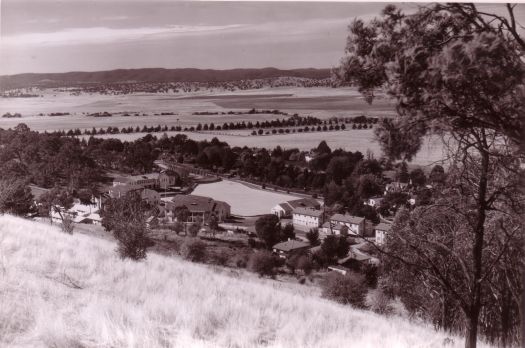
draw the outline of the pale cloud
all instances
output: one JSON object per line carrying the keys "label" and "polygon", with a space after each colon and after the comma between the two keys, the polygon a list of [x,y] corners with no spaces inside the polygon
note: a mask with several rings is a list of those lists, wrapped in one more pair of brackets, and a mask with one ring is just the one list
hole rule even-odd
{"label": "pale cloud", "polygon": [[173,25],[160,27],[116,28],[99,27],[83,28],[70,28],[48,33],[28,33],[1,37],[0,42],[4,47],[15,46],[13,47],[42,46],[86,45],[93,44],[103,44],[167,38],[189,34],[209,34],[214,32],[235,29],[242,27],[242,25],[232,24],[233,25],[211,26],[203,26]]}
{"label": "pale cloud", "polygon": [[126,20],[130,18],[129,16],[119,15],[117,16],[108,16],[102,17],[99,19],[103,20],[112,21],[117,21]]}

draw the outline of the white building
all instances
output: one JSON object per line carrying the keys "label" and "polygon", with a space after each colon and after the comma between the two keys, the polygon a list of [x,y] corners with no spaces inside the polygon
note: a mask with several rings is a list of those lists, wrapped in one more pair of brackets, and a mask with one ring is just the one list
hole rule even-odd
{"label": "white building", "polygon": [[370,198],[364,203],[372,207],[378,207],[380,206],[382,201],[385,198],[381,197],[374,197]]}
{"label": "white building", "polygon": [[128,176],[123,176],[114,178],[113,183],[114,187],[118,186],[125,185],[136,188],[161,189],[165,190],[172,186],[174,186],[176,182],[177,176],[181,176],[179,174],[171,170],[167,171],[164,171],[160,173],[150,173],[142,175]]}
{"label": "white building", "polygon": [[72,206],[69,210],[61,209],[60,213],[52,209],[50,213],[52,221],[58,223],[62,222],[62,217],[67,216],[74,222],[77,223],[95,224],[100,225],[102,220],[101,216],[99,214],[100,205],[100,201],[98,198],[94,198],[94,204],[82,204],[77,198]]}
{"label": "white building", "polygon": [[295,208],[303,208],[314,209],[318,210],[321,206],[320,202],[313,198],[302,198],[300,199],[292,200],[278,204],[271,209],[271,213],[281,218],[286,217],[291,217],[292,213]]}
{"label": "white building", "polygon": [[345,215],[341,214],[334,214],[330,219],[330,224],[332,228],[341,229],[337,227],[343,226],[347,226],[349,235],[359,236],[363,234],[364,228],[365,218],[361,217],[358,217],[346,214]]}
{"label": "white building", "polygon": [[386,237],[389,232],[390,232],[391,228],[391,224],[380,222],[382,223],[380,223],[374,227],[375,237],[375,243],[378,245],[383,245],[386,241]]}
{"label": "white building", "polygon": [[298,207],[293,210],[292,219],[294,227],[301,229],[305,229],[318,228],[322,225],[323,219],[323,212],[320,210]]}

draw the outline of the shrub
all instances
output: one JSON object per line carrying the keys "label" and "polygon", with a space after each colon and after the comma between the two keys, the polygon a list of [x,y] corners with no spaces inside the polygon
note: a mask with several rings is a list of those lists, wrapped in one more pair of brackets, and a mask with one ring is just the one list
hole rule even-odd
{"label": "shrub", "polygon": [[311,257],[305,254],[295,254],[290,257],[285,263],[288,268],[293,272],[291,273],[295,273],[296,270],[300,270],[304,272],[305,275],[309,275],[311,272],[313,268]]}
{"label": "shrub", "polygon": [[223,266],[225,266],[228,262],[229,256],[225,253],[215,253],[213,257],[213,262],[218,265]]}
{"label": "shrub", "polygon": [[249,257],[247,254],[237,254],[239,255],[235,255],[232,259],[236,267],[241,268],[246,268],[248,263]]}
{"label": "shrub", "polygon": [[249,260],[248,267],[249,270],[258,274],[261,276],[275,276],[275,268],[278,264],[275,256],[268,252],[260,251],[262,252],[257,252],[252,255]]}
{"label": "shrub", "polygon": [[317,228],[312,228],[314,229],[310,229],[310,230],[306,235],[307,238],[309,242],[312,246],[315,246],[319,244],[319,233]]}
{"label": "shrub", "polygon": [[265,247],[266,246],[265,243],[251,237],[249,237],[248,240],[248,244],[250,248],[255,249],[261,249]]}
{"label": "shrub", "polygon": [[322,293],[323,297],[330,299],[343,304],[350,304],[359,308],[365,308],[365,302],[367,291],[365,276],[352,272],[350,272],[344,276],[338,273],[332,273],[327,276],[322,284]]}
{"label": "shrub", "polygon": [[180,249],[181,256],[185,259],[194,262],[200,262],[204,260],[207,254],[206,251],[206,244],[198,239],[187,239],[182,245]]}
{"label": "shrub", "polygon": [[387,315],[392,313],[394,309],[393,307],[391,298],[381,289],[377,289],[377,290],[373,292],[370,296],[368,303],[369,309],[379,314]]}
{"label": "shrub", "polygon": [[364,274],[368,287],[374,288],[377,286],[378,282],[378,267],[375,265],[369,264],[365,264],[362,269],[362,271]]}
{"label": "shrub", "polygon": [[196,223],[194,223],[190,225],[188,229],[188,235],[192,237],[196,237],[198,234],[201,228],[200,224]]}
{"label": "shrub", "polygon": [[313,268],[313,263],[311,257],[309,257],[305,255],[302,256],[302,257],[298,259],[297,264],[297,268],[303,271],[305,275],[309,275],[312,272]]}
{"label": "shrub", "polygon": [[62,231],[69,234],[73,234],[74,228],[74,223],[70,216],[69,215],[65,215],[60,226]]}

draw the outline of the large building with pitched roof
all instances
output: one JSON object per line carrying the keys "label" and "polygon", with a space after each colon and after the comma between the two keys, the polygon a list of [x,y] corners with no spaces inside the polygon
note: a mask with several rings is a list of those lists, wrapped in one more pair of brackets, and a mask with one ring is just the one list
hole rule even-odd
{"label": "large building with pitched roof", "polygon": [[230,216],[231,208],[229,204],[225,202],[215,200],[209,197],[194,195],[185,195],[179,194],[172,198],[172,201],[165,201],[165,210],[173,215],[176,208],[183,207],[187,208],[189,213],[188,221],[207,221],[211,215],[214,215],[221,221]]}
{"label": "large building with pitched roof", "polygon": [[303,198],[289,201],[278,204],[271,209],[271,213],[278,216],[279,218],[288,217],[292,216],[292,213],[295,208],[303,208],[320,209],[321,205],[318,201],[312,198]]}
{"label": "large building with pitched roof", "polygon": [[317,209],[298,207],[292,211],[292,220],[294,227],[302,230],[306,230],[314,228],[318,228],[322,225],[323,221],[323,211]]}

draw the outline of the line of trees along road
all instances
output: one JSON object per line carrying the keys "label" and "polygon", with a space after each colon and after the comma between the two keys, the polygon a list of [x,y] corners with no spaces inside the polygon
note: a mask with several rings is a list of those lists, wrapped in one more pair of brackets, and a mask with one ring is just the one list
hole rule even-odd
{"label": "line of trees along road", "polygon": [[397,100],[398,118],[383,121],[375,130],[385,152],[390,158],[409,160],[420,148],[423,135],[431,133],[441,134],[448,141],[451,166],[447,191],[427,208],[398,212],[387,246],[385,257],[386,280],[393,293],[401,297],[411,311],[422,313],[444,329],[463,332],[466,336],[465,347],[474,348],[480,334],[491,342],[506,346],[522,343],[525,347],[522,276],[524,267],[523,190],[520,180],[524,173],[520,165],[524,159],[525,111],[525,43],[520,34],[514,5],[502,5],[501,13],[488,13],[472,4],[456,4],[425,5],[413,14],[407,15],[393,6],[386,6],[380,18],[367,23],[357,19],[351,25],[345,54],[337,74],[341,82],[356,85],[370,103],[374,100],[374,89],[383,88]]}

